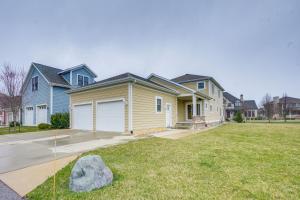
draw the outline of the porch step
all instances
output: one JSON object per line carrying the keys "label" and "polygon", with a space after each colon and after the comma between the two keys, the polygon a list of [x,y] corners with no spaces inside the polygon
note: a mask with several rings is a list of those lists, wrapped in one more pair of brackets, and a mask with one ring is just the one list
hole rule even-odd
{"label": "porch step", "polygon": [[[193,127],[193,123],[182,122],[178,122],[177,124],[176,122],[175,128],[178,129],[192,129]],[[205,128],[205,123],[203,122],[199,122],[201,123],[196,123],[194,124],[194,128],[197,129]]]}

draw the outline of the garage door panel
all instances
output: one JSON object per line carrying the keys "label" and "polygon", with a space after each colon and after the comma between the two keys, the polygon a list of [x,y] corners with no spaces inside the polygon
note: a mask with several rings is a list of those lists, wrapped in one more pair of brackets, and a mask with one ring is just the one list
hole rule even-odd
{"label": "garage door panel", "polygon": [[93,121],[92,108],[92,104],[84,104],[80,105],[74,105],[72,113],[72,120],[73,118],[72,125],[73,129],[88,130],[93,130]]}
{"label": "garage door panel", "polygon": [[97,104],[96,126],[96,129],[99,131],[123,132],[125,131],[125,106],[124,101],[114,101],[110,102],[101,102]]}
{"label": "garage door panel", "polygon": [[33,111],[33,107],[26,107],[25,110],[25,118],[24,122],[25,121],[24,125],[28,126],[32,126],[33,124],[33,113],[34,115]]}

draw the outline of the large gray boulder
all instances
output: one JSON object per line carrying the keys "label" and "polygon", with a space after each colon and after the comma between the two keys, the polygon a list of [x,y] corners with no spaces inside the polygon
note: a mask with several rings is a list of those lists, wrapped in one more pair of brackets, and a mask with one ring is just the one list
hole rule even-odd
{"label": "large gray boulder", "polygon": [[103,187],[104,186],[109,185],[111,184],[113,179],[113,175],[111,171],[105,164],[101,158],[100,156],[93,155],[89,155],[79,159],[74,166],[71,173],[69,185],[69,189],[72,191],[77,192],[86,192]]}

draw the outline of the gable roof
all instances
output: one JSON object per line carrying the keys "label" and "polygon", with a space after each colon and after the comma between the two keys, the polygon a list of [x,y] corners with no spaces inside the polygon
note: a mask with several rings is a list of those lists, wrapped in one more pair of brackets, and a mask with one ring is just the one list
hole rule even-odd
{"label": "gable roof", "polygon": [[213,77],[200,75],[190,74],[186,74],[172,79],[170,80],[181,84],[184,83],[198,81],[206,80],[210,80],[215,83],[218,87],[224,91],[224,89]]}
{"label": "gable roof", "polygon": [[231,102],[234,103],[238,100],[241,100],[239,99],[227,92],[223,92],[223,97],[224,97]]}
{"label": "gable roof", "polygon": [[152,77],[155,77],[164,81],[170,83],[174,85],[190,92],[194,92],[192,93],[197,92],[192,89],[184,86],[180,84],[166,78],[160,76],[153,73],[149,75],[147,79],[150,80],[151,80]]}
{"label": "gable roof", "polygon": [[64,70],[52,67],[37,63],[32,63],[32,65],[36,67],[39,72],[43,75],[50,84],[66,86],[70,86],[68,82],[61,76],[58,73]]}
{"label": "gable roof", "polygon": [[[287,104],[299,103],[300,105],[300,99],[298,98],[290,97],[286,97],[286,100]],[[284,103],[285,100],[284,97],[280,98],[279,101],[280,103]]]}
{"label": "gable roof", "polygon": [[254,110],[258,109],[257,105],[255,101],[256,100],[245,100],[243,103],[245,109],[248,110]]}
{"label": "gable roof", "polygon": [[61,71],[57,73],[59,74],[63,74],[68,72],[71,71],[78,69],[83,67],[84,68],[91,73],[94,77],[95,78],[98,76],[85,64],[81,64],[70,68],[64,69],[66,70],[61,70]]}
{"label": "gable roof", "polygon": [[74,88],[74,89],[67,91],[67,93],[71,93],[83,91],[94,88],[100,87],[104,87],[116,84],[124,83],[132,81],[132,82],[136,82],[146,86],[154,88],[160,90],[170,93],[174,94],[178,94],[176,90],[171,89],[156,83],[150,80],[144,78],[140,76],[130,73],[125,73],[105,79],[98,81],[89,85],[78,88]]}

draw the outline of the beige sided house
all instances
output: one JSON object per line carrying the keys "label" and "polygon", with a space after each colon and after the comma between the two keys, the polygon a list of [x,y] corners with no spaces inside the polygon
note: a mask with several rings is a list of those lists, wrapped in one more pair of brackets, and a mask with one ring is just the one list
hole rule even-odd
{"label": "beige sided house", "polygon": [[152,74],[146,79],[130,73],[127,73],[109,78],[84,87],[73,89],[68,91],[70,98],[70,118],[71,128],[84,130],[99,131],[124,132],[137,134],[151,132],[175,127],[180,128],[199,128],[206,125],[222,123],[224,119],[223,112],[223,89],[218,82],[211,77],[187,74],[171,80]]}

